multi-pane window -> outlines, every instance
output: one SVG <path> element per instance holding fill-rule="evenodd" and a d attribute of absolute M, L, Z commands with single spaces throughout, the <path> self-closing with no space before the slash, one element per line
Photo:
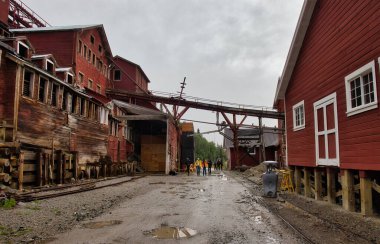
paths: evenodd
<path fill-rule="evenodd" d="M 293 106 L 293 129 L 295 130 L 299 130 L 305 128 L 305 114 L 304 105 L 304 101 L 302 101 Z"/>
<path fill-rule="evenodd" d="M 372 109 L 377 107 L 376 82 L 374 74 L 375 71 L 374 62 L 371 62 L 349 75 L 345 77 L 346 85 L 347 114 L 348 116 L 352 115 Z"/>
<path fill-rule="evenodd" d="M 33 96 L 33 92 L 34 78 L 34 74 L 31 72 L 27 70 L 25 70 L 24 73 L 23 94 L 23 96 L 24 96 L 32 98 Z"/>

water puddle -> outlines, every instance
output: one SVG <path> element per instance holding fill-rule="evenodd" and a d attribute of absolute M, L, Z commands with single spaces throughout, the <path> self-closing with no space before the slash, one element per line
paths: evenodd
<path fill-rule="evenodd" d="M 118 225 L 122 223 L 122 221 L 118 220 L 112 220 L 108 221 L 104 221 L 92 222 L 82 224 L 83 227 L 91 229 L 98 229 L 109 226 Z"/>
<path fill-rule="evenodd" d="M 189 238 L 197 234 L 197 231 L 189 228 L 184 227 L 178 228 L 180 227 L 172 227 L 164 225 L 163 224 L 160 228 L 154 229 L 150 231 L 144 232 L 145 235 L 151 235 L 155 238 L 160 239 L 180 239 Z"/>

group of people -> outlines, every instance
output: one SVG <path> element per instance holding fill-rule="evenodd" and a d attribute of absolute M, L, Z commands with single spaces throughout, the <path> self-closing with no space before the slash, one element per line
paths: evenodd
<path fill-rule="evenodd" d="M 201 168 L 203 176 L 207 175 L 211 175 L 212 166 L 214 165 L 214 170 L 222 170 L 223 164 L 222 165 L 222 161 L 219 157 L 216 162 L 213 163 L 211 160 L 205 160 L 207 159 L 201 160 L 200 158 L 196 158 L 198 159 L 193 163 L 195 164 L 191 164 L 187 158 L 187 162 L 188 160 L 186 167 L 187 165 L 187 172 L 189 176 L 190 174 L 190 169 L 192 172 L 194 167 L 195 167 L 197 174 L 197 176 L 200 176 Z"/>

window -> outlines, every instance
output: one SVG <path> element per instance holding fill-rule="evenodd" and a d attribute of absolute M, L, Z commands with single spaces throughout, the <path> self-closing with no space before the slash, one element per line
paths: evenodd
<path fill-rule="evenodd" d="M 304 127 L 305 129 L 305 120 L 304 105 L 304 101 L 302 101 L 293 106 L 293 129 L 294 131 L 303 129 Z"/>
<path fill-rule="evenodd" d="M 374 60 L 345 77 L 346 94 L 347 116 L 350 116 L 356 114 L 376 108 L 377 108 L 376 79 L 375 74 L 375 65 Z"/>
<path fill-rule="evenodd" d="M 53 83 L 52 85 L 51 96 L 51 105 L 55 107 L 57 107 L 58 103 L 58 95 L 59 87 L 58 85 Z"/>
<path fill-rule="evenodd" d="M 51 60 L 47 59 L 46 60 L 46 70 L 50 73 L 54 73 L 54 64 Z"/>
<path fill-rule="evenodd" d="M 98 47 L 98 50 L 101 54 L 102 50 L 102 46 L 100 44 Z"/>
<path fill-rule="evenodd" d="M 40 77 L 39 82 L 39 89 L 38 100 L 41 102 L 45 102 L 46 100 L 46 93 L 48 82 L 48 80 L 42 77 Z"/>
<path fill-rule="evenodd" d="M 92 34 L 90 37 L 90 40 L 93 45 L 95 41 L 95 38 Z"/>
<path fill-rule="evenodd" d="M 82 45 L 83 47 L 82 42 L 83 41 L 79 40 L 78 45 L 78 53 L 82 54 L 80 53 L 82 53 Z"/>
<path fill-rule="evenodd" d="M 95 67 L 96 60 L 96 57 L 94 53 L 93 52 L 92 59 L 92 63 Z"/>
<path fill-rule="evenodd" d="M 81 84 L 82 84 L 84 79 L 84 75 L 80 72 L 78 74 L 78 83 Z"/>
<path fill-rule="evenodd" d="M 88 53 L 87 59 L 90 63 L 91 61 L 92 53 L 90 49 L 89 48 Z"/>
<path fill-rule="evenodd" d="M 97 85 L 96 91 L 97 93 L 101 93 L 101 86 L 99 85 Z"/>
<path fill-rule="evenodd" d="M 88 82 L 88 88 L 92 90 L 93 88 L 93 81 L 89 79 Z"/>
<path fill-rule="evenodd" d="M 120 81 L 121 79 L 121 71 L 116 69 L 114 71 L 114 80 L 116 81 Z"/>
<path fill-rule="evenodd" d="M 76 95 L 73 95 L 71 101 L 71 113 L 75 114 L 77 111 L 77 103 L 78 105 L 77 99 L 78 99 Z"/>
<path fill-rule="evenodd" d="M 34 77 L 34 74 L 31 72 L 27 70 L 24 71 L 24 75 L 23 92 L 22 91 L 23 96 L 24 96 L 32 98 L 33 96 Z"/>
<path fill-rule="evenodd" d="M 71 96 L 69 92 L 68 92 L 65 88 L 63 92 L 62 103 L 62 110 L 66 111 L 70 111 L 70 103 L 69 103 Z"/>
<path fill-rule="evenodd" d="M 67 73 L 66 79 L 67 83 L 72 84 L 73 84 L 73 75 L 69 73 Z"/>
<path fill-rule="evenodd" d="M 22 42 L 18 42 L 17 45 L 17 52 L 21 57 L 28 58 L 28 54 L 29 48 L 26 44 Z"/>
<path fill-rule="evenodd" d="M 85 57 L 87 57 L 87 47 L 88 46 L 84 45 L 83 50 L 83 57 L 87 58 Z"/>
<path fill-rule="evenodd" d="M 83 98 L 79 98 L 79 109 L 80 115 L 84 116 L 85 114 L 85 99 Z"/>

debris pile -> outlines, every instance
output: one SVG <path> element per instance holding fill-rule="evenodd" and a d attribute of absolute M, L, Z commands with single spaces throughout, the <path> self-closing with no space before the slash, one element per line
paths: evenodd
<path fill-rule="evenodd" d="M 259 164 L 258 166 L 252 167 L 244 172 L 243 175 L 249 179 L 250 180 L 257 184 L 262 185 L 262 176 L 265 172 L 266 170 L 266 166 L 263 164 Z"/>

